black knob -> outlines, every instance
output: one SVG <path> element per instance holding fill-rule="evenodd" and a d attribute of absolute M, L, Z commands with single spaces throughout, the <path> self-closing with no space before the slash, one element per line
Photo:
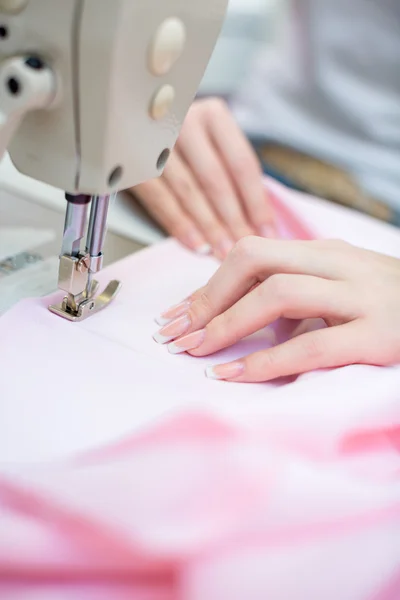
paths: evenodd
<path fill-rule="evenodd" d="M 43 69 L 45 65 L 43 61 L 38 57 L 33 56 L 30 56 L 25 60 L 25 64 L 31 68 L 35 70 L 41 70 Z"/>

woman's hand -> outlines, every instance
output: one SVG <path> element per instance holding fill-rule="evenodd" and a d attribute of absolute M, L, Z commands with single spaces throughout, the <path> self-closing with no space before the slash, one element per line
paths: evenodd
<path fill-rule="evenodd" d="M 267 203 L 265 189 L 262 183 L 261 170 L 255 153 L 237 125 L 225 103 L 218 99 L 208 99 L 195 102 L 189 112 L 177 143 L 161 178 L 140 185 L 131 190 L 152 217 L 171 235 L 177 238 L 190 249 L 206 254 L 212 252 L 219 258 L 224 258 L 233 247 L 235 242 L 245 236 L 253 234 L 269 237 L 274 237 L 272 212 Z"/>
<path fill-rule="evenodd" d="M 166 324 L 155 336 L 156 341 L 169 344 L 171 353 L 188 351 L 192 356 L 206 356 L 228 346 L 281 318 L 298 319 L 323 318 L 329 327 L 302 334 L 273 348 L 261 351 L 229 364 L 215 366 L 207 372 L 212 378 L 245 382 L 259 382 L 312 370 L 358 363 L 381 365 L 400 363 L 400 260 L 354 247 L 344 242 L 334 241 L 318 241 L 308 242 L 267 240 L 256 237 L 248 237 L 239 242 L 207 285 L 181 304 L 161 315 Z"/>

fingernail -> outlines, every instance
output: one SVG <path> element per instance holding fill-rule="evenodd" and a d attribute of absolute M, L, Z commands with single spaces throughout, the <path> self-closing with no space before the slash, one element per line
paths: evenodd
<path fill-rule="evenodd" d="M 237 361 L 235 362 L 214 366 L 206 368 L 206 376 L 211 379 L 218 380 L 229 380 L 234 379 L 238 377 L 242 374 L 244 370 L 244 366 L 243 362 Z"/>
<path fill-rule="evenodd" d="M 264 225 L 259 228 L 259 232 L 262 237 L 267 238 L 274 238 L 276 237 L 276 233 L 274 228 L 270 225 Z"/>
<path fill-rule="evenodd" d="M 204 244 L 199 247 L 196 248 L 195 251 L 198 254 L 205 256 L 210 254 L 212 250 L 211 245 L 207 244 Z"/>
<path fill-rule="evenodd" d="M 188 310 L 191 304 L 191 300 L 186 300 L 170 308 L 155 319 L 156 323 L 161 326 L 164 326 L 172 321 L 185 314 Z"/>
<path fill-rule="evenodd" d="M 182 241 L 190 248 L 195 252 L 200 254 L 205 255 L 211 252 L 211 245 L 207 244 L 204 238 L 198 231 L 194 229 L 187 233 Z"/>
<path fill-rule="evenodd" d="M 196 349 L 204 342 L 205 336 L 205 329 L 204 329 L 189 334 L 176 340 L 168 345 L 168 351 L 172 354 L 179 354 L 187 351 Z"/>
<path fill-rule="evenodd" d="M 160 330 L 153 335 L 153 339 L 160 344 L 164 344 L 186 333 L 186 332 L 190 327 L 191 323 L 190 319 L 188 315 L 183 315 L 170 323 L 166 325 Z"/>

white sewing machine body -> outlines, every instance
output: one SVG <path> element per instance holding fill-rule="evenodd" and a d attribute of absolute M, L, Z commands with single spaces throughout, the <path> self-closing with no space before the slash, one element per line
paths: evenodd
<path fill-rule="evenodd" d="M 17 3 L 21 10 L 3 12 L 0 1 L 0 26 L 5 34 L 0 40 L 0 58 L 35 56 L 46 62 L 54 75 L 54 97 L 43 109 L 21 112 L 22 119 L 9 146 L 10 155 L 18 171 L 71 193 L 102 194 L 128 187 L 161 174 L 164 161 L 158 159 L 163 151 L 172 149 L 184 118 L 195 95 L 220 31 L 227 2 L 223 0 L 186 1 L 181 0 L 29 0 Z"/>

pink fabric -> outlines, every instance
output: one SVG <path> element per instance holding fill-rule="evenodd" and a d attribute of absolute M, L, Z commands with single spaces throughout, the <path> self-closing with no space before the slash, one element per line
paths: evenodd
<path fill-rule="evenodd" d="M 3 349 L 0 366 L 0 600 L 264 600 L 396 600 L 400 599 L 400 369 L 357 366 L 308 374 L 295 379 L 260 385 L 225 384 L 204 379 L 204 364 L 224 360 L 287 338 L 300 324 L 282 321 L 209 360 L 171 356 L 151 340 L 155 315 L 203 283 L 217 267 L 212 259 L 196 258 L 171 241 L 120 262 L 101 276 L 123 278 L 124 289 L 112 308 L 79 325 L 70 325 L 46 311 L 47 300 L 24 301 L 0 320 L 0 342 Z M 281 221 L 281 230 L 285 237 L 314 235 L 340 237 L 400 257 L 400 231 L 287 190 L 269 181 Z"/>

